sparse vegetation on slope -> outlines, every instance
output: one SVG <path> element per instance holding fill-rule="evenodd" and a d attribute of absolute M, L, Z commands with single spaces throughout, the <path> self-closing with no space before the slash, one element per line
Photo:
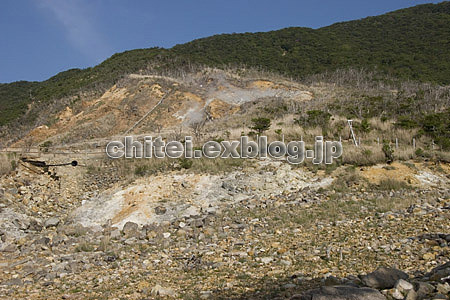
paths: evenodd
<path fill-rule="evenodd" d="M 125 74 L 141 71 L 162 72 L 169 69 L 174 70 L 195 64 L 215 66 L 236 65 L 246 65 L 278 72 L 298 78 L 339 68 L 358 67 L 376 68 L 384 73 L 388 73 L 404 79 L 412 79 L 446 84 L 450 83 L 450 53 L 448 49 L 448 38 L 450 34 L 450 1 L 437 4 L 428 4 L 393 12 L 380 16 L 336 24 L 315 30 L 307 28 L 290 28 L 264 33 L 251 33 L 219 35 L 176 46 L 169 50 L 158 48 L 132 50 L 117 54 L 95 67 L 82 70 L 74 69 L 63 72 L 43 82 L 35 83 L 22 82 L 0 85 L 0 126 L 8 124 L 25 114 L 27 105 L 33 101 L 37 103 L 79 94 L 84 91 L 93 89 L 102 90 L 110 86 Z M 33 122 L 37 116 L 32 112 L 24 122 L 28 123 Z"/>

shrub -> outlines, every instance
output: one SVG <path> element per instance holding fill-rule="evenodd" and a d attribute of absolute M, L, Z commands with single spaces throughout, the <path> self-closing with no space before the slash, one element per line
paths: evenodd
<path fill-rule="evenodd" d="M 385 156 L 386 160 L 386 161 L 388 164 L 392 163 L 394 159 L 393 155 L 394 151 L 391 146 L 387 141 L 383 141 L 383 143 L 382 150 Z"/>
<path fill-rule="evenodd" d="M 418 125 L 417 121 L 414 120 L 407 116 L 400 116 L 395 124 L 398 127 L 405 129 L 410 129 L 418 127 Z"/>
<path fill-rule="evenodd" d="M 45 152 L 46 154 L 49 150 L 49 149 L 52 145 L 53 144 L 52 141 L 46 141 L 40 145 L 41 149 L 41 151 Z"/>
<path fill-rule="evenodd" d="M 415 155 L 419 157 L 421 157 L 425 154 L 424 153 L 423 149 L 419 148 L 418 147 L 415 151 Z"/>
<path fill-rule="evenodd" d="M 258 118 L 254 118 L 250 121 L 252 121 L 252 126 L 250 127 L 253 131 L 254 130 L 260 134 L 269 129 L 271 125 L 271 120 L 268 118 L 260 117 Z"/>
<path fill-rule="evenodd" d="M 182 159 L 180 159 L 179 163 L 181 168 L 185 169 L 189 169 L 191 168 L 193 164 L 193 160 L 192 159 L 188 159 L 184 158 Z"/>
<path fill-rule="evenodd" d="M 361 123 L 361 131 L 364 133 L 369 133 L 371 130 L 371 128 L 369 123 L 367 119 L 363 119 Z"/>
<path fill-rule="evenodd" d="M 148 170 L 148 166 L 146 165 L 139 165 L 135 167 L 135 172 L 134 172 L 136 176 L 142 176 L 146 175 L 146 174 Z"/>
<path fill-rule="evenodd" d="M 320 126 L 318 127 L 326 128 L 327 127 L 331 117 L 331 113 L 325 112 L 321 110 L 311 110 L 306 112 L 306 117 L 301 117 L 295 121 L 299 124 L 301 125 L 303 124 L 309 127 L 315 127 Z"/>

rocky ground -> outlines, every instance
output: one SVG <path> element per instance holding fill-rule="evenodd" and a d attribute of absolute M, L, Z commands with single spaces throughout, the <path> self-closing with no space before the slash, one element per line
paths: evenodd
<path fill-rule="evenodd" d="M 15 173 L 2 178 L 0 188 L 0 293 L 1 299 L 156 299 L 161 297 L 192 299 L 450 299 L 450 204 L 447 165 L 440 166 L 439 171 L 430 165 L 408 166 L 412 173 L 404 178 L 412 184 L 386 188 L 368 183 L 365 178 L 379 174 L 380 166 L 353 171 L 345 166 L 327 174 L 277 163 L 259 163 L 252 168 L 209 177 L 178 171 L 141 178 L 126 186 L 116 178 L 98 179 L 98 186 L 85 181 L 92 175 L 60 172 L 59 180 L 23 164 Z M 383 172 L 402 170 L 400 165 L 382 168 Z M 149 221 L 135 213 L 146 209 Z M 149 190 L 159 194 L 157 198 L 143 195 Z M 119 207 L 117 211 L 104 211 L 112 205 Z"/>

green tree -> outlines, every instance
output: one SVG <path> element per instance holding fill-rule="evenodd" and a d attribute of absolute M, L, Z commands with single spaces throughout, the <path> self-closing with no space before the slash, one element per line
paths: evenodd
<path fill-rule="evenodd" d="M 260 134 L 269 129 L 271 125 L 271 120 L 268 118 L 260 117 L 258 118 L 254 118 L 250 121 L 252 121 L 252 126 L 250 127 L 253 131 L 254 130 Z"/>

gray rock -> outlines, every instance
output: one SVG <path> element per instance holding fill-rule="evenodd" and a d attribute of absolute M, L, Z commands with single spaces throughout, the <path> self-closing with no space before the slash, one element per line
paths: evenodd
<path fill-rule="evenodd" d="M 407 293 L 407 294 L 405 298 L 405 300 L 415 300 L 419 299 L 418 296 L 417 292 L 413 289 L 411 290 Z"/>
<path fill-rule="evenodd" d="M 443 278 L 450 276 L 450 261 L 442 265 L 436 267 L 426 274 L 425 277 L 432 281 L 439 281 Z"/>
<path fill-rule="evenodd" d="M 395 285 L 395 288 L 401 292 L 403 294 L 408 294 L 406 293 L 414 288 L 412 284 L 406 281 L 407 280 L 399 279 Z"/>
<path fill-rule="evenodd" d="M 386 300 L 385 296 L 384 296 L 377 290 L 365 287 L 363 288 L 359 288 L 351 286 L 327 286 L 321 288 L 308 291 L 305 293 L 300 295 L 296 295 L 290 298 L 292 300 Z"/>
<path fill-rule="evenodd" d="M 389 289 L 393 288 L 397 281 L 401 279 L 408 279 L 409 277 L 407 274 L 399 270 L 392 268 L 381 267 L 369 274 L 360 276 L 361 280 L 363 284 L 369 287 L 382 290 L 383 289 Z"/>
<path fill-rule="evenodd" d="M 160 215 L 164 215 L 166 213 L 167 209 L 163 206 L 158 206 L 153 210 L 155 210 L 155 214 Z"/>
<path fill-rule="evenodd" d="M 341 279 L 333 276 L 329 276 L 325 279 L 324 284 L 327 286 L 334 286 L 342 284 Z"/>
<path fill-rule="evenodd" d="M 439 293 L 446 295 L 450 293 L 450 285 L 447 283 L 443 284 L 438 284 L 436 288 Z"/>
<path fill-rule="evenodd" d="M 22 286 L 23 284 L 22 280 L 19 278 L 15 278 L 11 279 L 7 281 L 1 283 L 1 285 L 6 286 Z"/>
<path fill-rule="evenodd" d="M 12 243 L 6 245 L 1 248 L 0 249 L 1 252 L 15 252 L 17 249 L 17 245 L 16 245 Z"/>
<path fill-rule="evenodd" d="M 192 221 L 190 223 L 191 226 L 194 227 L 198 228 L 203 227 L 204 224 L 202 219 L 192 219 Z"/>
<path fill-rule="evenodd" d="M 420 299 L 422 299 L 432 294 L 435 288 L 434 287 L 434 286 L 428 283 L 424 282 L 416 282 L 414 283 L 415 287 L 415 291 L 417 292 L 417 297 Z"/>
<path fill-rule="evenodd" d="M 140 235 L 139 228 L 138 224 L 137 224 L 133 222 L 126 222 L 122 230 L 125 236 L 128 237 L 137 237 Z"/>
<path fill-rule="evenodd" d="M 40 238 L 39 238 L 36 240 L 34 242 L 35 245 L 48 245 L 50 242 L 50 238 L 46 237 L 42 237 Z"/>
<path fill-rule="evenodd" d="M 55 217 L 50 217 L 52 218 L 47 219 L 44 224 L 45 227 L 47 228 L 52 227 L 56 227 L 60 222 L 59 218 Z"/>
<path fill-rule="evenodd" d="M 42 226 L 40 222 L 38 220 L 32 219 L 30 221 L 30 225 L 29 229 L 35 231 L 40 231 L 42 230 Z"/>
<path fill-rule="evenodd" d="M 394 288 L 390 290 L 389 289 L 389 293 L 393 299 L 401 300 L 405 297 L 404 296 L 398 289 Z"/>
<path fill-rule="evenodd" d="M 110 233 L 110 238 L 112 239 L 116 239 L 120 238 L 121 235 L 120 230 L 116 229 L 114 231 L 113 229 Z"/>

